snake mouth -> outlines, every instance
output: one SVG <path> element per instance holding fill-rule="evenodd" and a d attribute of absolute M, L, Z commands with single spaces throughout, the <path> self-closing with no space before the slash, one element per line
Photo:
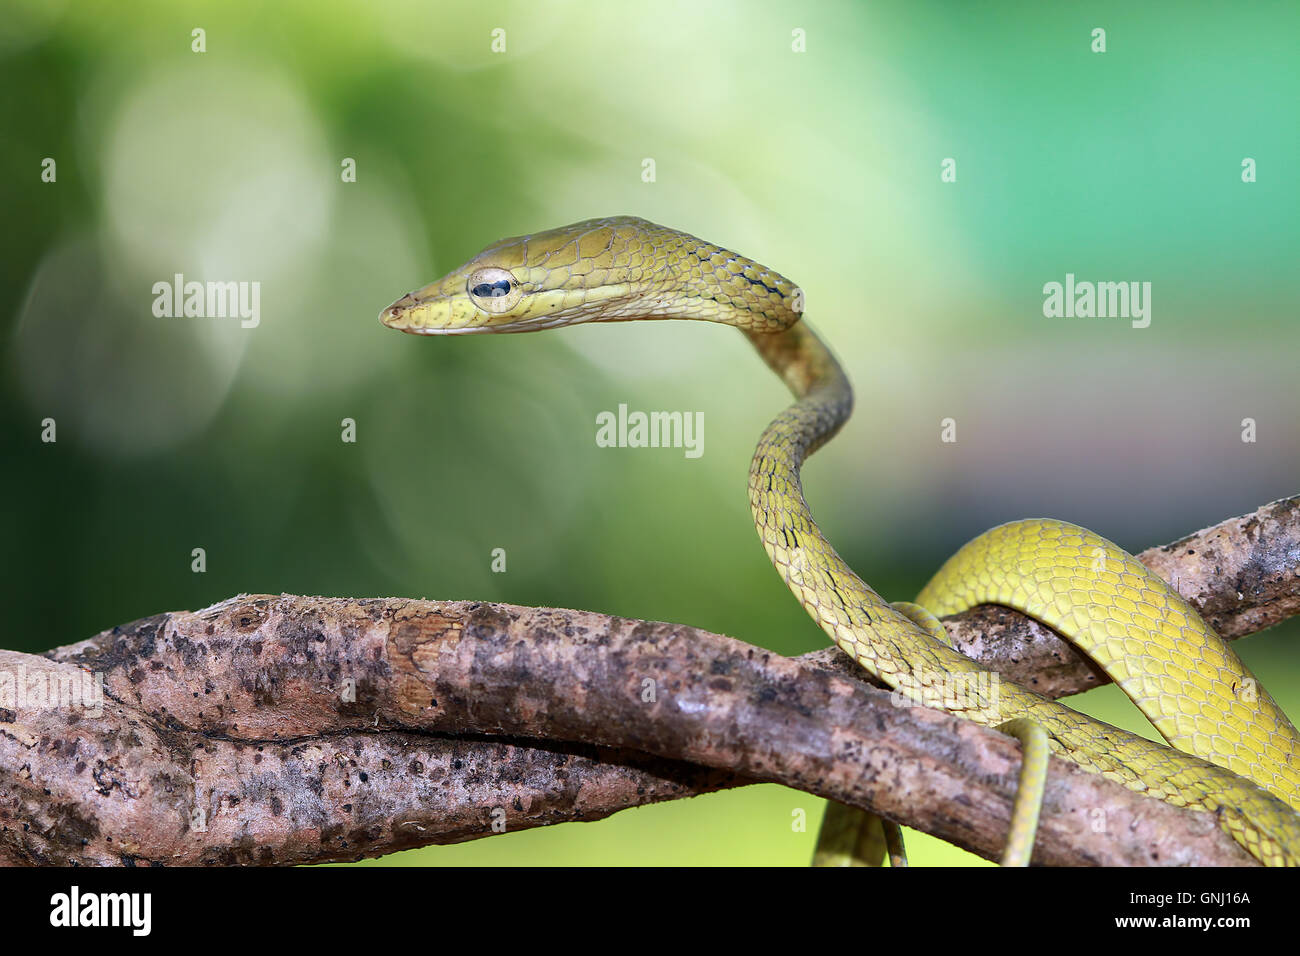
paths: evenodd
<path fill-rule="evenodd" d="M 562 319 L 542 318 L 521 320 L 503 325 L 485 326 L 473 326 L 454 328 L 424 327 L 402 327 L 401 330 L 411 334 L 436 336 L 482 334 L 510 334 L 540 331 L 573 324 L 581 324 Z"/>
<path fill-rule="evenodd" d="M 462 334 L 471 334 L 489 332 L 493 330 L 480 328 L 449 329 L 427 328 L 403 328 L 399 330 L 409 334 L 424 336 L 442 336 Z"/>
<path fill-rule="evenodd" d="M 428 302 L 419 298 L 415 293 L 408 293 L 383 310 L 379 316 L 379 321 L 387 327 L 413 335 L 430 336 L 519 333 L 543 330 L 569 324 L 578 324 L 571 317 L 550 315 L 519 318 L 499 324 L 452 326 L 424 323 L 420 321 L 422 311 L 427 312 Z"/>
<path fill-rule="evenodd" d="M 459 328 L 413 325 L 405 316 L 408 307 L 401 306 L 396 303 L 380 313 L 379 319 L 381 323 L 389 328 L 409 334 L 425 336 L 440 336 L 462 334 L 470 334 L 492 332 L 498 330 L 482 327 L 463 327 Z"/>

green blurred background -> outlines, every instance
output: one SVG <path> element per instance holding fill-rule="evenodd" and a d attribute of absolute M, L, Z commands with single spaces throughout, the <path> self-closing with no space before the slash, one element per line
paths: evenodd
<path fill-rule="evenodd" d="M 104 5 L 9 0 L 0 27 L 3 90 L 3 448 L 5 647 L 36 652 L 160 610 L 198 608 L 239 592 L 482 599 L 579 608 L 700 625 L 793 655 L 825 643 L 769 567 L 751 526 L 743 486 L 753 442 L 787 396 L 733 330 L 687 322 L 594 326 L 545 335 L 417 340 L 380 327 L 378 310 L 501 237 L 619 212 L 672 224 L 760 259 L 804 287 L 811 318 L 842 356 L 859 393 L 856 417 L 805 473 L 812 506 L 845 557 L 888 598 L 906 598 L 967 537 L 1007 519 L 1046 515 L 1077 521 L 1136 551 L 1297 491 L 1298 201 L 1298 6 L 1107 5 L 671 3 L 162 2 Z M 390 863 L 806 863 L 822 801 L 768 785 L 569 825 L 391 856 Z M 1042 285 L 1065 277 L 1152 282 L 1152 326 L 1138 331 L 1122 320 L 1044 318 Z M 704 412 L 706 454 L 596 447 L 594 415 L 617 407 Z M 186 278 L 261 282 L 261 324 L 154 317 L 152 284 Z M 1300 668 L 1293 625 L 1244 641 L 1239 650 L 1292 714 L 1300 713 Z M 1079 707 L 1139 731 L 1147 725 L 1112 688 L 1078 697 Z M 974 860 L 933 840 L 915 839 L 917 864 Z M 58 443 L 40 442 L 43 418 L 57 419 Z M 357 443 L 340 442 L 341 419 L 357 420 Z M 957 420 L 957 443 L 939 442 L 944 417 Z M 192 548 L 206 548 L 207 573 L 191 573 Z M 507 549 L 508 573 L 490 572 L 495 547 Z M 1257 160 L 1258 182 L 1242 183 L 1242 158 Z M 1106 29 L 1107 53 L 1091 52 L 1093 27 Z M 1258 421 L 1257 443 L 1239 439 L 1245 417 Z M 794 809 L 809 811 L 809 832 L 792 832 Z M 940 163 L 956 159 L 957 182 L 941 183 Z M 43 158 L 57 160 L 57 182 L 41 182 Z M 206 53 L 191 52 L 193 28 L 206 30 Z M 356 160 L 356 183 L 341 181 L 344 158 Z"/>

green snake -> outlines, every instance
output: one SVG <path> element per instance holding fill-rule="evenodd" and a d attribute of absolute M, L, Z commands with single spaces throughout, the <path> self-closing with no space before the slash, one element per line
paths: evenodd
<path fill-rule="evenodd" d="M 843 651 L 876 678 L 920 703 L 935 686 L 988 672 L 949 645 L 933 615 L 946 616 L 986 602 L 1012 607 L 1050 626 L 1088 654 L 1141 709 L 1172 747 L 1122 731 L 1006 680 L 997 680 L 997 695 L 947 707 L 961 716 L 1015 733 L 1026 741 L 1023 775 L 1043 775 L 1048 751 L 1131 788 L 1179 806 L 1214 812 L 1223 828 L 1255 858 L 1271 866 L 1300 864 L 1300 738 L 1289 720 L 1232 651 L 1176 592 L 1124 550 L 1085 529 L 1057 520 L 1022 520 L 991 529 L 959 549 L 917 597 L 920 608 L 887 603 L 842 560 L 818 527 L 802 493 L 800 470 L 805 459 L 834 436 L 852 413 L 852 388 L 837 360 L 805 320 L 803 292 L 788 279 L 726 248 L 635 217 L 611 217 L 498 241 L 443 278 L 396 301 L 379 318 L 389 328 L 425 335 L 535 331 L 587 322 L 697 318 L 739 328 L 797 399 L 762 432 L 750 467 L 748 489 L 755 526 L 772 563 L 802 606 Z M 1031 851 L 1034 830 L 1013 822 L 1007 857 L 1025 863 Z M 1035 727 L 1046 733 L 1047 747 L 1030 747 Z"/>

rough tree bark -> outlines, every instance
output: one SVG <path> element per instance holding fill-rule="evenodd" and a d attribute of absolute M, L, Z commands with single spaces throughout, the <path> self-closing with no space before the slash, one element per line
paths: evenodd
<path fill-rule="evenodd" d="M 200 611 L 156 615 L 39 656 L 0 652 L 0 862 L 12 864 L 285 864 L 354 859 L 432 843 L 450 843 L 563 821 L 597 819 L 627 807 L 761 781 L 773 781 L 870 809 L 991 858 L 1002 848 L 1019 766 L 1019 745 L 1001 734 L 923 707 L 899 706 L 889 692 L 869 685 L 836 650 L 791 659 L 700 629 L 572 611 L 480 603 L 253 595 L 237 597 Z M 1054 759 L 1034 861 L 1061 865 L 1246 864 L 1252 862 L 1207 814 L 1173 808 Z M 1139 557 L 1175 584 L 1229 638 L 1266 627 L 1300 609 L 1300 497 L 1280 501 Z M 964 650 L 1011 677 L 1056 696 L 1093 686 L 1099 677 L 1059 639 L 1011 611 L 980 609 L 945 622 Z M 50 704 L 87 671 L 103 676 L 102 709 Z"/>

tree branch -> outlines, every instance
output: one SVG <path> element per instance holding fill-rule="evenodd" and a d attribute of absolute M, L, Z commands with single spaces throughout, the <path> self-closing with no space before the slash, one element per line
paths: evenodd
<path fill-rule="evenodd" d="M 925 708 L 896 706 L 891 695 L 847 673 L 824 651 L 793 660 L 704 630 L 582 612 L 472 603 L 241 596 L 200 611 L 156 615 L 39 657 L 0 651 L 0 863 L 284 864 L 360 858 L 431 843 L 449 843 L 561 821 L 598 819 L 622 808 L 759 781 L 773 781 L 883 814 L 991 858 L 1001 851 L 1016 785 L 1020 746 L 997 732 Z M 1034 861 L 1062 865 L 1238 864 L 1251 862 L 1207 813 L 1180 810 L 1054 759 Z M 1144 556 L 1234 637 L 1295 612 L 1300 594 L 1300 508 L 1292 498 Z M 85 671 L 103 676 L 103 712 L 70 703 L 66 692 Z M 1015 625 L 997 621 L 998 633 L 969 642 L 1004 652 Z"/>

